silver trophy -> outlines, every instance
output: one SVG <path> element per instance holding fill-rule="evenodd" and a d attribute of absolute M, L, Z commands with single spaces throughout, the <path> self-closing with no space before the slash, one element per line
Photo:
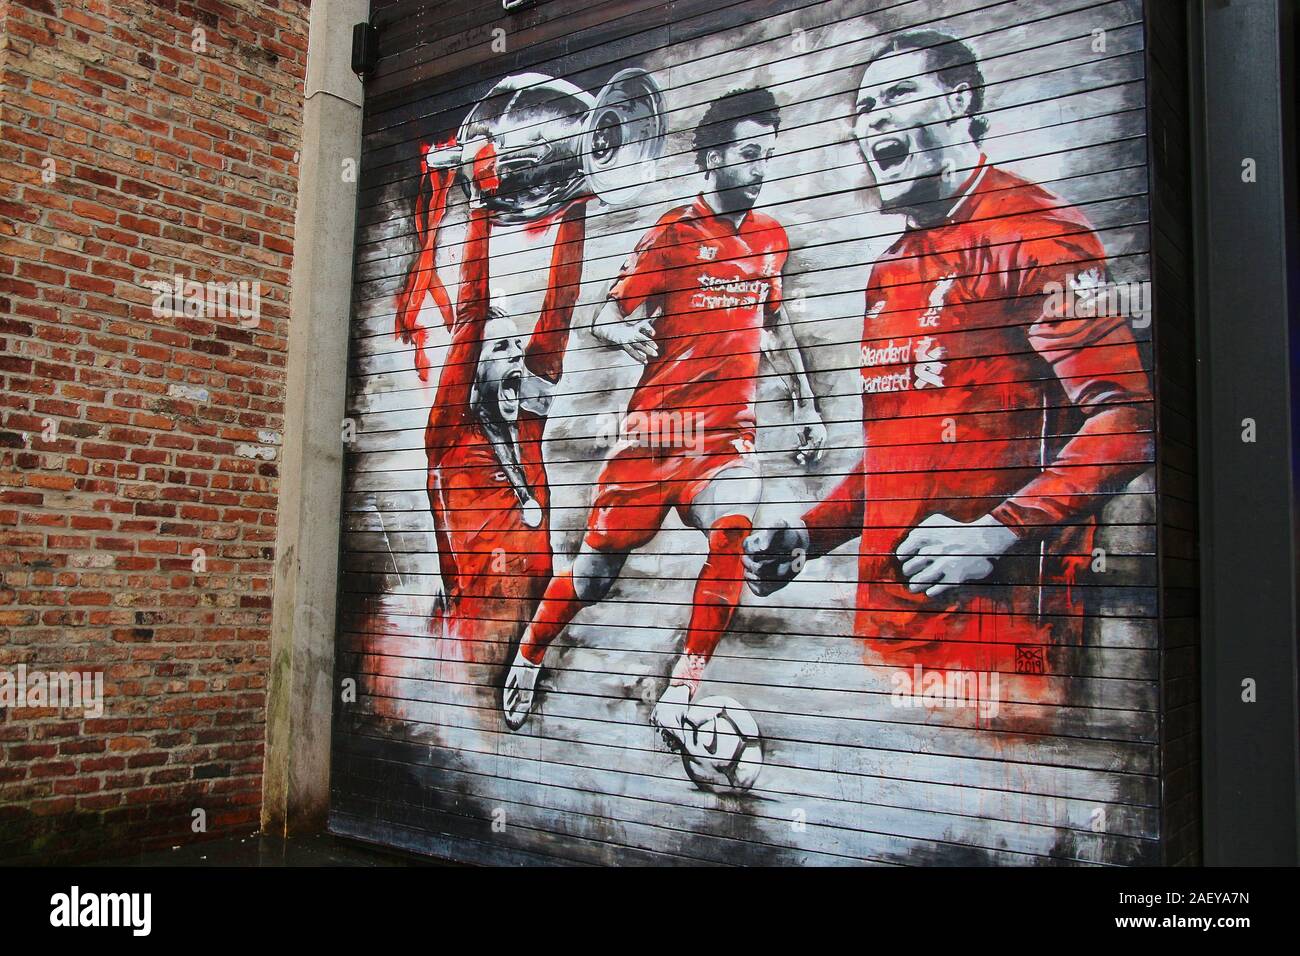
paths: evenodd
<path fill-rule="evenodd" d="M 496 150 L 497 189 L 485 201 L 493 220 L 506 226 L 534 222 L 559 211 L 567 202 L 586 192 L 613 206 L 631 202 L 654 177 L 654 165 L 663 148 L 665 128 L 662 94 L 653 79 L 642 69 L 625 69 L 614 76 L 595 96 L 564 80 L 537 73 L 523 73 L 504 78 L 470 110 L 458 130 L 458 147 L 436 151 L 428 160 L 437 165 L 460 165 L 460 146 L 482 137 L 490 139 Z"/>

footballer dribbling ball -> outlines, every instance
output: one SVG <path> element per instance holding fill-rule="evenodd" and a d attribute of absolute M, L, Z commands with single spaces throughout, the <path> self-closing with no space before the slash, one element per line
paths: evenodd
<path fill-rule="evenodd" d="M 714 696 L 703 699 L 689 707 L 684 724 L 686 746 L 682 753 L 684 767 L 689 777 L 700 789 L 723 795 L 736 795 L 748 791 L 756 782 L 763 764 L 763 743 L 757 723 L 751 714 L 733 698 Z"/>

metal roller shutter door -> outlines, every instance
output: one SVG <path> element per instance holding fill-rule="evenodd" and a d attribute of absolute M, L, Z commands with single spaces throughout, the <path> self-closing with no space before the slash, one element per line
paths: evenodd
<path fill-rule="evenodd" d="M 1172 735 L 1165 682 L 1181 673 L 1161 634 L 1188 593 L 1167 587 L 1163 542 L 1187 509 L 1177 461 L 1156 476 L 1152 266 L 1147 139 L 1151 52 L 1143 3 L 1078 0 L 739 3 L 552 0 L 508 15 L 496 3 L 376 3 L 381 59 L 367 83 L 350 362 L 337 675 L 355 680 L 355 696 L 335 705 L 331 830 L 419 852 L 484 863 L 1149 863 L 1162 861 L 1162 760 Z M 762 476 L 754 529 L 796 520 L 862 465 L 874 497 L 827 555 L 809 560 L 788 587 L 760 597 L 744 586 L 734 618 L 696 605 L 734 603 L 742 524 L 703 534 L 683 521 L 746 512 L 746 489 L 715 484 L 702 511 L 685 507 L 727 455 L 702 439 L 690 464 L 693 421 L 711 436 L 733 426 L 753 381 L 755 448 L 739 457 Z M 781 226 L 790 251 L 782 263 L 771 231 L 739 241 L 708 205 L 634 249 L 664 215 L 711 188 L 697 166 L 693 138 L 707 108 L 725 92 L 754 86 L 772 93 L 781 116 L 756 208 Z M 761 769 L 750 787 L 701 788 L 648 722 L 693 623 L 697 648 L 715 622 L 724 624 L 695 699 L 732 698 L 760 729 Z M 976 555 L 956 590 L 907 604 L 906 558 L 894 553 L 914 528 L 884 529 L 895 515 L 977 517 L 1044 486 L 1044 473 L 1059 479 L 1014 543 L 981 574 Z M 637 543 L 605 599 L 583 606 L 546 652 L 535 713 L 514 733 L 502 719 L 502 685 L 520 635 L 551 575 L 568 572 L 592 524 L 603 549 Z M 460 302 L 470 217 L 465 168 L 446 179 L 423 164 L 454 136 L 464 148 L 484 102 L 501 184 L 488 198 L 490 302 L 515 321 L 517 343 L 496 324 L 469 331 L 475 302 Z M 919 54 L 927 73 L 893 71 L 861 120 L 864 63 L 889 39 L 914 30 L 940 31 L 977 57 L 983 102 L 925 93 L 938 80 L 931 51 Z M 906 245 L 906 200 L 887 210 L 871 177 L 906 151 L 907 178 L 921 183 L 928 150 L 970 156 L 957 122 L 929 139 L 918 125 L 976 107 L 988 126 L 975 148 L 985 165 L 947 170 L 926 209 L 946 209 Z M 783 316 L 797 341 L 827 434 L 820 460 L 796 461 L 801 434 L 780 357 L 722 353 Z M 658 348 L 672 360 L 641 365 L 591 332 L 624 265 L 651 297 Z M 520 411 L 520 437 L 493 467 L 493 375 L 482 355 L 499 346 L 552 388 L 549 408 Z M 550 312 L 570 333 L 535 337 L 564 212 L 591 189 L 575 307 Z M 631 400 L 651 445 L 639 492 L 598 480 Z M 903 132 L 868 165 L 853 132 L 872 121 Z M 696 705 L 688 714 L 727 751 L 730 712 Z M 591 104 L 624 70 L 644 71 L 658 98 L 618 90 Z M 557 151 L 528 172 L 512 165 L 535 130 Z M 1044 319 L 1045 277 L 1060 276 L 1066 312 Z M 442 386 L 462 402 L 425 431 Z M 1076 249 L 1078 269 L 1036 255 L 1046 247 Z M 1104 272 L 1086 259 L 1093 238 L 1105 250 Z M 863 299 L 873 267 L 891 283 Z M 900 48 L 875 67 L 919 62 Z M 665 129 L 657 150 L 645 144 L 653 119 Z M 669 340 L 688 320 L 696 338 Z M 860 561 L 877 541 L 890 553 Z"/>

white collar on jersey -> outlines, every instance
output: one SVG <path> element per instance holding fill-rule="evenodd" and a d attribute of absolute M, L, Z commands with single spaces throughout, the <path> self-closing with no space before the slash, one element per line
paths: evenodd
<path fill-rule="evenodd" d="M 951 222 L 955 217 L 957 213 L 979 186 L 988 171 L 989 165 L 986 154 L 981 153 L 978 164 L 962 189 L 959 195 L 942 220 L 944 223 Z M 919 228 L 918 223 L 908 216 L 908 226 L 912 229 Z"/>

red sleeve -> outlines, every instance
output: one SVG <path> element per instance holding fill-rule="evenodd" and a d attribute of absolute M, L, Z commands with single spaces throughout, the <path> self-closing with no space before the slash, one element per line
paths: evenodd
<path fill-rule="evenodd" d="M 802 518 L 810 533 L 810 557 L 819 557 L 856 538 L 861 535 L 865 516 L 865 456 L 858 460 L 849 474 L 844 477 L 827 496 L 803 514 Z"/>
<path fill-rule="evenodd" d="M 540 317 L 525 350 L 525 364 L 530 372 L 552 383 L 560 379 L 574 310 L 581 286 L 585 232 L 586 203 L 577 201 L 566 210 L 558 228 L 551 260 L 547 288 Z"/>
<path fill-rule="evenodd" d="M 489 302 L 488 240 L 489 224 L 487 209 L 479 208 L 471 211 L 465 240 L 456 320 L 450 345 L 440 377 L 426 433 L 426 444 L 431 466 L 435 466 L 448 441 L 447 430 L 468 421 L 471 390 L 479 358 Z"/>
<path fill-rule="evenodd" d="M 446 171 L 435 179 L 431 177 L 433 184 L 433 193 L 429 203 L 424 231 L 424 241 L 428 248 L 426 276 L 429 294 L 433 297 L 443 317 L 446 328 L 450 330 L 454 320 L 450 299 L 436 269 L 436 247 L 439 230 L 446 212 L 448 195 L 453 181 L 453 173 Z M 417 316 L 419 303 L 415 305 Z M 423 254 L 421 262 L 425 261 Z"/>
<path fill-rule="evenodd" d="M 486 208 L 474 208 L 469 212 L 458 290 L 456 316 L 453 331 L 467 321 L 485 321 L 490 299 L 489 280 L 489 220 Z"/>
<path fill-rule="evenodd" d="M 609 298 L 617 302 L 623 316 L 631 315 L 649 298 L 662 292 L 666 285 L 666 270 L 671 268 L 672 245 L 674 231 L 672 225 L 661 222 L 646 232 L 624 264 L 609 293 Z"/>
<path fill-rule="evenodd" d="M 1068 239 L 1042 239 L 1021 243 L 1016 254 L 1018 261 L 1008 273 L 1013 288 L 1006 290 L 1034 310 L 1027 337 L 1031 346 L 1052 368 L 1069 402 L 1084 416 L 1082 425 L 1042 473 L 993 510 L 993 516 L 1023 537 L 1033 525 L 1057 524 L 1077 519 L 1093 510 L 1084 496 L 1116 492 L 1147 468 L 1152 460 L 1152 417 L 1150 385 L 1126 315 L 1062 316 L 1047 308 L 1053 291 L 1100 287 L 1107 282 L 1104 255 L 1096 238 L 1090 233 Z"/>

